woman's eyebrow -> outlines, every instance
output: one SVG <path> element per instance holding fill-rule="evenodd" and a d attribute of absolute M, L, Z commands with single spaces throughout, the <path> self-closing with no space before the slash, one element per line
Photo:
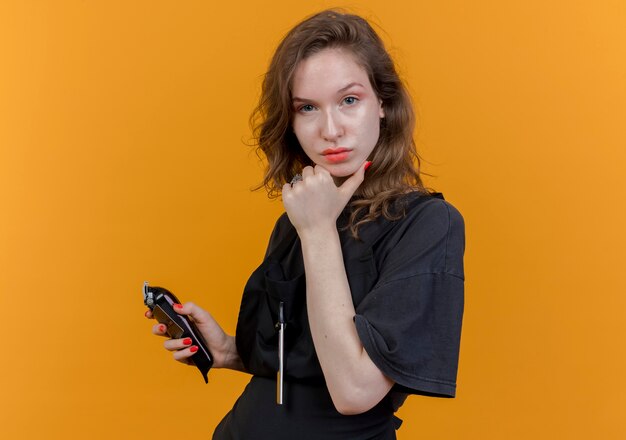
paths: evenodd
<path fill-rule="evenodd" d="M 365 87 L 361 84 L 356 82 L 352 82 L 338 90 L 338 91 L 335 93 L 340 94 L 348 90 L 353 87 L 358 86 L 363 88 Z M 310 99 L 302 98 L 294 96 L 292 99 L 292 102 L 306 102 L 311 101 Z"/>
<path fill-rule="evenodd" d="M 355 86 L 365 87 L 361 84 L 356 82 L 353 82 L 338 90 L 337 93 L 342 93 Z"/>

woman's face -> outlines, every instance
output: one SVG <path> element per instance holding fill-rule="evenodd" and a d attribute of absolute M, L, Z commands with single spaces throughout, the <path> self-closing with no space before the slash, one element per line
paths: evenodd
<path fill-rule="evenodd" d="M 295 70 L 292 85 L 292 103 L 294 108 L 293 129 L 299 142 L 307 156 L 316 164 L 328 170 L 332 176 L 339 178 L 352 175 L 368 158 L 378 142 L 380 130 L 380 118 L 384 117 L 382 103 L 375 94 L 365 70 L 355 62 L 353 55 L 343 49 L 324 49 L 300 62 Z"/>

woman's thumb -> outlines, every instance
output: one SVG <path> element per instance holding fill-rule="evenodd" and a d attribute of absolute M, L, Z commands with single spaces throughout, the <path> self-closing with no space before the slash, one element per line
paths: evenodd
<path fill-rule="evenodd" d="M 348 197 L 351 197 L 356 191 L 363 181 L 365 172 L 368 169 L 372 162 L 367 160 L 354 174 L 344 181 L 340 188 Z"/>

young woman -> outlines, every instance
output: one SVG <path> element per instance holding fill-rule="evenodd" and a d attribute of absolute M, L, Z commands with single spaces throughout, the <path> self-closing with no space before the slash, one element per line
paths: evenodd
<path fill-rule="evenodd" d="M 249 385 L 216 430 L 213 439 L 393 439 L 400 420 L 393 416 L 408 394 L 454 397 L 463 306 L 464 276 L 463 272 L 464 228 L 462 216 L 437 193 L 429 193 L 421 182 L 413 137 L 414 115 L 408 95 L 381 40 L 364 18 L 332 10 L 310 17 L 291 30 L 277 48 L 264 81 L 260 102 L 252 117 L 259 148 L 269 162 L 263 183 L 272 197 L 281 195 L 286 213 L 277 220 L 263 263 L 251 276 L 243 292 L 236 337 L 226 335 L 210 314 L 191 302 L 177 306 L 177 311 L 194 319 L 214 355 L 214 368 L 229 368 L 253 374 Z M 185 363 L 197 349 L 187 341 L 170 339 L 164 343 L 177 360 Z M 154 325 L 153 333 L 164 336 L 164 325 Z M 276 378 L 282 351 L 284 374 Z M 281 327 L 283 344 L 278 341 Z"/>

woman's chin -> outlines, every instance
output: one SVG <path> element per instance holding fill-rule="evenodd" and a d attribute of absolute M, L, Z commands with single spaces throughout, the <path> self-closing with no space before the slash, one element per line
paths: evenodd
<path fill-rule="evenodd" d="M 358 166 L 345 164 L 337 165 L 325 167 L 334 178 L 344 179 L 352 175 L 358 171 Z"/>
<path fill-rule="evenodd" d="M 337 168 L 328 170 L 337 186 L 341 186 L 345 180 L 346 180 L 355 173 L 359 169 L 352 166 L 353 167 L 347 168 Z"/>

